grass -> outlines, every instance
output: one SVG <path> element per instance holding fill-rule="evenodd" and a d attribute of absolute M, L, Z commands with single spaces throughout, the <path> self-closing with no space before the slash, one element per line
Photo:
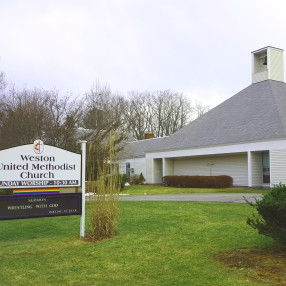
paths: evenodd
<path fill-rule="evenodd" d="M 100 286 L 127 285 L 147 285 L 166 286 L 170 285 L 215 286 L 274 285 L 270 282 L 252 279 L 252 272 L 248 269 L 233 271 L 214 258 L 214 254 L 239 249 L 265 248 L 273 245 L 273 240 L 259 235 L 246 224 L 246 218 L 251 215 L 252 210 L 248 205 L 234 204 L 179 202 L 119 202 L 120 213 L 119 228 L 119 235 L 111 239 L 93 243 L 79 239 L 79 217 L 75 216 L 7 221 L 0 221 L 0 285 L 96 285 Z M 89 204 L 87 204 L 87 222 L 89 218 Z"/>
<path fill-rule="evenodd" d="M 147 194 L 145 195 L 166 194 L 182 194 L 203 193 L 261 193 L 263 194 L 268 192 L 268 190 L 257 189 L 251 188 L 227 188 L 223 189 L 205 188 L 185 188 L 167 187 L 159 185 L 133 185 L 135 186 L 130 186 L 123 188 L 125 189 L 121 192 L 124 194 L 137 195 L 142 195 Z"/>

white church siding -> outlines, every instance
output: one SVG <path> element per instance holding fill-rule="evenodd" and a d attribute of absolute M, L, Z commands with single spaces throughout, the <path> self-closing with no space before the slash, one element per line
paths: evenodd
<path fill-rule="evenodd" d="M 120 163 L 120 173 L 126 173 L 126 163 L 130 163 L 130 168 L 131 170 L 130 175 L 142 173 L 146 180 L 146 183 L 153 184 L 158 184 L 162 183 L 162 177 L 168 175 L 228 175 L 233 177 L 235 187 L 236 186 L 249 186 L 248 173 L 248 163 L 247 152 L 239 152 L 241 153 L 219 154 L 213 154 L 197 156 L 172 157 L 170 158 L 166 157 L 160 158 L 160 153 L 156 154 L 157 158 L 152 157 L 127 159 Z M 270 168 L 271 172 L 270 177 L 272 186 L 281 182 L 286 184 L 286 149 L 280 150 L 270 150 Z M 251 186 L 254 187 L 263 185 L 262 179 L 263 177 L 262 166 L 262 151 L 251 151 L 251 181 Z M 264 145 L 272 146 L 272 142 L 265 142 L 261 147 L 259 142 L 253 149 L 257 149 L 265 147 Z M 275 141 L 273 147 L 281 146 Z M 251 147 L 253 143 L 251 144 L 244 146 L 247 147 Z M 168 153 L 164 151 L 165 155 Z"/>
<path fill-rule="evenodd" d="M 162 159 L 154 159 L 153 162 L 153 184 L 160 184 L 162 183 L 163 169 L 162 163 Z"/>
<path fill-rule="evenodd" d="M 153 185 L 153 168 L 154 170 L 153 160 L 151 159 L 146 159 L 146 176 L 144 176 L 147 183 L 152 183 Z"/>
<path fill-rule="evenodd" d="M 270 180 L 271 186 L 281 183 L 286 184 L 286 149 L 284 150 L 270 150 Z"/>
<path fill-rule="evenodd" d="M 141 172 L 146 179 L 146 159 L 144 158 L 134 158 L 132 159 L 123 160 L 119 165 L 119 171 L 122 175 L 122 173 L 127 173 L 126 166 L 127 163 L 131 164 L 130 165 L 130 175 L 140 175 Z"/>
<path fill-rule="evenodd" d="M 120 174 L 124 174 L 125 173 L 126 175 L 126 161 L 124 160 L 122 161 L 120 161 L 119 164 L 119 172 Z"/>
<path fill-rule="evenodd" d="M 279 81 L 284 81 L 284 73 L 283 56 L 283 52 L 282 50 L 274 49 L 269 49 L 268 52 L 269 55 L 268 56 L 271 60 L 272 65 L 268 68 L 269 72 L 269 77 L 274 80 Z"/>
<path fill-rule="evenodd" d="M 202 175 L 206 176 L 213 175 L 228 175 L 232 177 L 234 181 L 234 185 L 241 186 L 248 186 L 247 157 L 247 153 L 243 154 L 224 155 L 208 156 L 199 156 L 188 158 L 178 158 L 174 160 L 174 175 Z"/>
<path fill-rule="evenodd" d="M 141 172 L 145 178 L 146 174 L 146 169 L 145 158 L 140 158 L 139 160 L 139 158 L 133 161 L 133 167 L 131 168 L 134 168 L 134 174 L 139 175 L 140 175 Z"/>
<path fill-rule="evenodd" d="M 163 158 L 163 176 L 175 175 L 174 174 L 174 158 Z"/>
<path fill-rule="evenodd" d="M 252 186 L 262 186 L 263 182 L 262 177 L 263 177 L 262 166 L 262 153 L 260 152 L 252 152 L 252 157 L 251 155 L 252 163 L 251 161 L 252 171 Z"/>

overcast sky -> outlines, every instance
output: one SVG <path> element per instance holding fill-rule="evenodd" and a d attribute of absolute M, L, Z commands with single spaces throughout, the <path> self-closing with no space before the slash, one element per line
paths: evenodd
<path fill-rule="evenodd" d="M 131 90 L 148 91 L 169 89 L 182 92 L 189 97 L 215 106 L 251 84 L 251 52 L 266 46 L 272 46 L 286 50 L 286 0 L 280 0 L 67 0 L 0 0 L 0 71 L 5 72 L 7 81 L 20 89 L 37 87 L 47 89 L 58 88 L 62 94 L 69 92 L 75 95 L 82 95 L 91 88 L 96 81 L 109 84 L 112 90 L 125 95 Z"/>

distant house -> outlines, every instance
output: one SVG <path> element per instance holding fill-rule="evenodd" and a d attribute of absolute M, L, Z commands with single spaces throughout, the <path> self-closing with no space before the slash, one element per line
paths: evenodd
<path fill-rule="evenodd" d="M 200 117 L 168 137 L 136 141 L 127 144 L 125 156 L 121 164 L 121 172 L 133 174 L 143 173 L 147 183 L 156 184 L 162 182 L 162 177 L 168 175 L 228 175 L 232 177 L 236 186 L 272 186 L 281 182 L 286 184 L 286 85 L 284 81 L 283 58 L 283 50 L 271 46 L 252 52 L 253 63 L 252 84 Z"/>

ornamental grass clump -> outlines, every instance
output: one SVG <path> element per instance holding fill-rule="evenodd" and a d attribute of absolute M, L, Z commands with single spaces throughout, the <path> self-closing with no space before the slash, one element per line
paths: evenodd
<path fill-rule="evenodd" d="M 93 193 L 91 204 L 91 229 L 89 236 L 92 241 L 98 241 L 110 238 L 117 234 L 118 214 L 118 200 L 120 189 L 121 177 L 118 173 L 115 163 L 116 150 L 114 144 L 114 138 L 111 136 L 110 142 L 104 147 L 109 149 L 109 156 L 102 162 L 97 162 L 96 170 L 98 171 L 94 175 L 97 179 L 89 178 L 90 183 L 89 186 L 89 191 Z M 89 172 L 90 176 L 92 177 L 93 172 Z M 93 148 L 92 144 L 89 148 Z"/>
<path fill-rule="evenodd" d="M 265 194 L 261 200 L 256 200 L 255 204 L 248 202 L 248 204 L 256 209 L 258 214 L 253 214 L 253 218 L 248 218 L 247 223 L 253 228 L 258 230 L 259 234 L 271 237 L 278 242 L 285 245 L 286 243 L 286 185 L 280 183 L 279 185 L 275 185 L 269 193 Z"/>

